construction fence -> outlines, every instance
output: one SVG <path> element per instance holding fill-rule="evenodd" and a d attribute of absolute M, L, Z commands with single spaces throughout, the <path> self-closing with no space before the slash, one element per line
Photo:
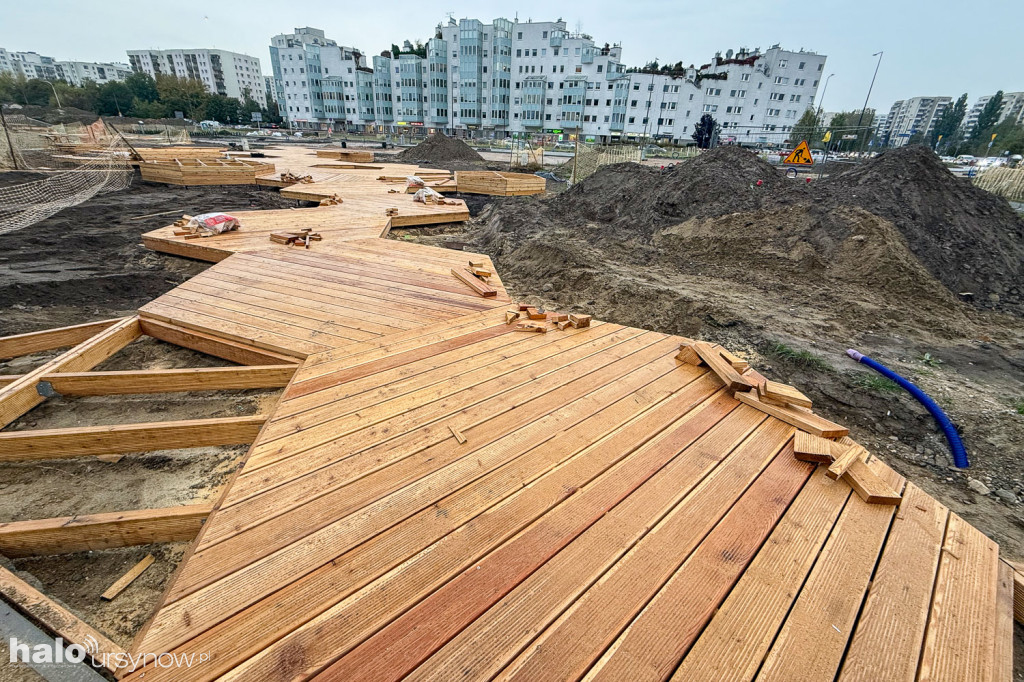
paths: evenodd
<path fill-rule="evenodd" d="M 77 124 L 51 126 L 39 121 L 18 117 L 5 116 L 0 123 L 0 235 L 24 228 L 99 194 L 128 188 L 135 173 L 129 162 L 129 145 L 118 135 L 112 135 L 100 120 L 89 126 Z M 2 171 L 31 173 L 24 182 L 6 182 Z"/>
<path fill-rule="evenodd" d="M 1024 168 L 995 167 L 984 170 L 973 178 L 974 184 L 980 188 L 1001 196 L 1010 201 L 1024 202 Z"/>
<path fill-rule="evenodd" d="M 641 147 L 624 145 L 606 146 L 583 143 L 579 143 L 575 153 L 575 159 L 567 162 L 573 164 L 573 169 L 569 184 L 575 184 L 590 176 L 602 166 L 612 164 L 631 162 L 639 163 L 643 157 Z"/>

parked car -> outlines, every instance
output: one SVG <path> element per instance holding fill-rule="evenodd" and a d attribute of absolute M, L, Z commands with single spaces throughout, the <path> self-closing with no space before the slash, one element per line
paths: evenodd
<path fill-rule="evenodd" d="M 564 151 L 573 152 L 576 148 L 574 143 L 560 142 L 555 145 L 553 151 Z"/>
<path fill-rule="evenodd" d="M 956 157 L 955 162 L 962 165 L 974 165 L 977 160 L 973 155 L 960 155 Z"/>

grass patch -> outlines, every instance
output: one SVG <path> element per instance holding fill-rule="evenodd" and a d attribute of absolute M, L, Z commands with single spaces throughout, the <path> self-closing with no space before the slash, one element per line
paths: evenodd
<path fill-rule="evenodd" d="M 1024 415 L 1024 399 L 1018 399 L 1014 404 L 1014 408 L 1018 414 Z"/>
<path fill-rule="evenodd" d="M 781 342 L 773 342 L 768 344 L 767 353 L 772 356 L 791 362 L 804 368 L 824 372 L 831 372 L 835 369 L 830 365 L 821 357 L 807 350 L 798 350 Z"/>
<path fill-rule="evenodd" d="M 883 376 L 864 373 L 858 373 L 854 379 L 854 384 L 863 389 L 882 394 L 899 392 L 901 389 L 897 383 Z"/>

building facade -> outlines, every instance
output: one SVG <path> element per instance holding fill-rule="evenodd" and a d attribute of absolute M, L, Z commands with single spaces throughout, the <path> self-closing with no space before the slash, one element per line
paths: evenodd
<path fill-rule="evenodd" d="M 1008 119 L 1018 124 L 1024 123 L 1024 92 L 1009 92 L 1004 94 L 996 125 Z M 981 113 L 985 107 L 994 95 L 986 95 L 978 98 L 974 105 L 970 108 L 965 116 L 962 126 L 965 136 L 970 136 L 974 131 Z"/>
<path fill-rule="evenodd" d="M 132 71 L 145 73 L 151 76 L 168 75 L 200 81 L 209 93 L 223 95 L 244 101 L 247 95 L 265 108 L 266 104 L 265 84 L 258 58 L 239 53 L 213 49 L 173 49 L 169 50 L 131 50 L 127 52 Z"/>
<path fill-rule="evenodd" d="M 55 63 L 58 77 L 72 85 L 83 86 L 88 80 L 101 85 L 110 82 L 122 81 L 132 73 L 130 66 L 124 63 L 102 63 L 71 61 L 60 61 Z"/>
<path fill-rule="evenodd" d="M 581 136 L 587 140 L 652 139 L 687 143 L 700 116 L 709 112 L 722 126 L 722 140 L 744 143 L 780 142 L 814 100 L 826 57 L 812 52 L 783 50 L 778 44 L 765 51 L 743 49 L 716 55 L 710 63 L 669 73 L 626 69 L 620 45 L 597 44 L 589 34 L 568 32 L 565 22 L 521 22 L 498 18 L 487 25 L 476 19 L 448 20 L 418 52 L 407 43 L 398 56 L 384 50 L 367 64 L 359 50 L 339 46 L 320 29 L 306 28 L 272 38 L 271 59 L 281 113 L 293 127 L 394 133 L 416 127 L 473 137 L 504 137 L 517 133 Z"/>
<path fill-rule="evenodd" d="M 63 80 L 75 86 L 82 86 L 87 80 L 101 84 L 114 81 L 123 81 L 131 72 L 129 65 L 121 63 L 104 63 L 73 61 L 57 61 L 50 57 L 33 52 L 11 52 L 0 47 L 0 74 L 9 74 L 16 77 L 33 78 L 48 80 Z"/>
<path fill-rule="evenodd" d="M 878 143 L 883 146 L 900 147 L 908 143 L 913 136 L 919 133 L 926 138 L 931 134 L 935 124 L 944 111 L 952 102 L 951 97 L 927 97 L 923 96 L 898 101 L 893 104 L 878 131 Z"/>

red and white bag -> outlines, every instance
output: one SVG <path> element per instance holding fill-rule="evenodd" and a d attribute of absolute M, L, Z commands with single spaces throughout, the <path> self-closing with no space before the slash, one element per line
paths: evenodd
<path fill-rule="evenodd" d="M 229 231 L 236 230 L 239 226 L 239 222 L 235 217 L 222 213 L 208 213 L 194 216 L 189 220 L 188 227 L 198 228 L 198 230 L 212 234 L 220 234 Z"/>

